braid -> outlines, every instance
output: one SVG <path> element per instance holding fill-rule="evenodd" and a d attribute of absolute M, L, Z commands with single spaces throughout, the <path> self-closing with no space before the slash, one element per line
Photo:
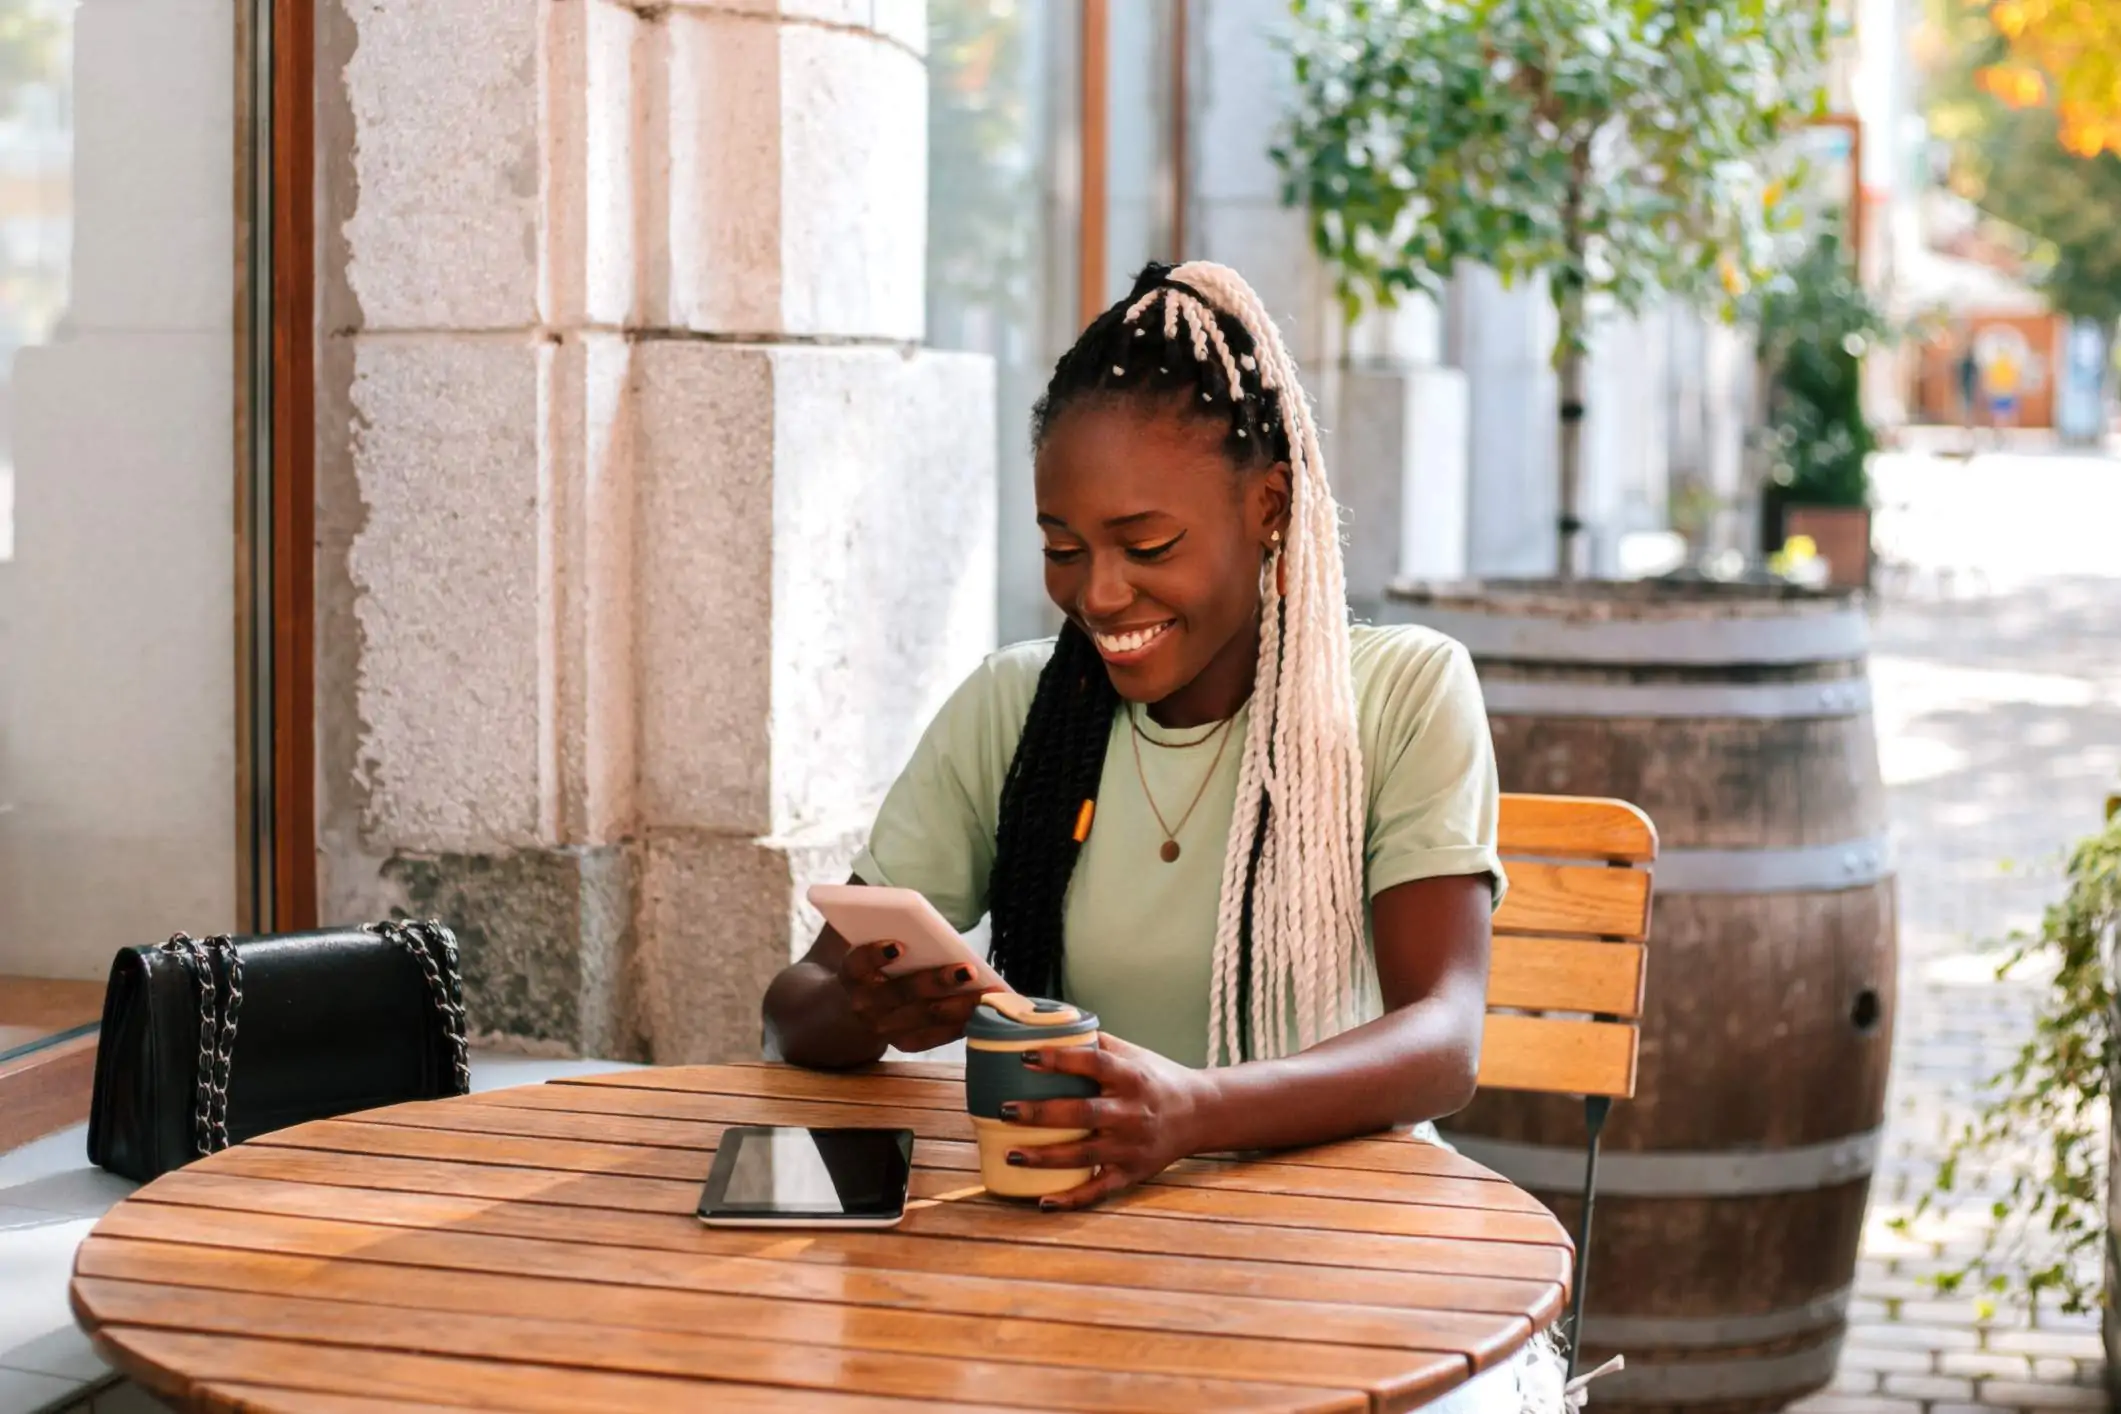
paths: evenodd
<path fill-rule="evenodd" d="M 1038 683 L 1028 717 L 1003 785 L 998 818 L 997 849 L 991 880 L 993 937 L 990 955 L 997 971 L 1017 990 L 1031 996 L 1059 996 L 1063 974 L 1063 916 L 1066 890 L 1080 846 L 1076 828 L 1086 801 L 1094 801 L 1119 698 L 1092 643 L 1071 624 L 1062 633 Z"/>
<path fill-rule="evenodd" d="M 1099 316 L 1060 361 L 1033 414 L 1033 445 L 1041 444 L 1064 409 L 1093 400 L 1146 400 L 1225 426 L 1224 451 L 1240 470 L 1289 464 L 1292 494 L 1288 543 L 1262 566 L 1260 647 L 1222 879 L 1211 985 L 1210 1062 L 1219 1064 L 1288 1050 L 1287 1019 L 1294 1014 L 1298 1049 L 1350 1025 L 1373 967 L 1366 944 L 1362 872 L 1365 813 L 1336 502 L 1327 486 L 1316 429 L 1280 332 L 1250 287 L 1227 267 L 1197 262 L 1145 268 L 1129 295 Z M 1035 995 L 1054 995 L 1062 981 L 1064 896 L 1080 846 L 1078 822 L 1096 791 L 1119 698 L 1091 642 L 1072 623 L 1063 630 L 1037 689 L 1002 791 L 992 885 L 996 967 L 1012 985 Z"/>

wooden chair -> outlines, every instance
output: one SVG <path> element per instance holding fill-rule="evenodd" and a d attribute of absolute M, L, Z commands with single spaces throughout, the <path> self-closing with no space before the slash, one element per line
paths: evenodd
<path fill-rule="evenodd" d="M 1588 1140 L 1569 1322 L 1571 1376 L 1575 1371 L 1586 1289 L 1600 1136 L 1614 1100 L 1634 1095 L 1646 965 L 1646 945 L 1657 842 L 1654 825 L 1640 809 L 1618 800 L 1506 793 L 1501 799 L 1499 842 L 1510 885 L 1496 918 L 1479 1087 L 1583 1096 Z"/>

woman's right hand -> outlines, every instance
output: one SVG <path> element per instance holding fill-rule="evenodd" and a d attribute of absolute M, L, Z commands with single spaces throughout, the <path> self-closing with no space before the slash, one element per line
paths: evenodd
<path fill-rule="evenodd" d="M 982 997 L 1007 985 L 983 963 L 958 964 L 885 977 L 882 970 L 900 955 L 898 944 L 881 942 L 849 946 L 842 960 L 838 978 L 848 997 L 850 1010 L 887 1045 L 905 1053 L 920 1053 L 962 1038 L 971 1015 Z"/>

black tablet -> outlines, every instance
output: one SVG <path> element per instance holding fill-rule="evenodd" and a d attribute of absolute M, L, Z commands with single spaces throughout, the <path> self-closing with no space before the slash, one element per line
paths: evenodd
<path fill-rule="evenodd" d="M 910 1179 L 913 1132 L 903 1129 L 731 1127 L 723 1135 L 696 1212 L 709 1226 L 891 1227 L 903 1218 Z"/>

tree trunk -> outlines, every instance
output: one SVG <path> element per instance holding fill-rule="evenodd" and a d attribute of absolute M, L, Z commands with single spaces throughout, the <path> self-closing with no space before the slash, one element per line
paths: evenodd
<path fill-rule="evenodd" d="M 1558 320 L 1557 341 L 1561 355 L 1558 371 L 1558 446 L 1557 577 L 1568 582 L 1578 575 L 1577 548 L 1583 526 L 1579 514 L 1583 422 L 1585 417 L 1584 368 L 1586 297 L 1584 206 L 1594 132 L 1582 135 L 1571 155 L 1571 178 L 1563 209 L 1563 228 L 1568 264 L 1556 277 L 1561 283 L 1554 291 Z"/>
<path fill-rule="evenodd" d="M 1580 571 L 1577 554 L 1582 528 L 1579 512 L 1583 422 L 1586 411 L 1583 398 L 1584 356 L 1579 348 L 1570 348 L 1563 356 L 1559 370 L 1558 433 L 1559 502 L 1557 523 L 1558 539 L 1557 576 L 1564 581 L 1573 580 Z"/>

